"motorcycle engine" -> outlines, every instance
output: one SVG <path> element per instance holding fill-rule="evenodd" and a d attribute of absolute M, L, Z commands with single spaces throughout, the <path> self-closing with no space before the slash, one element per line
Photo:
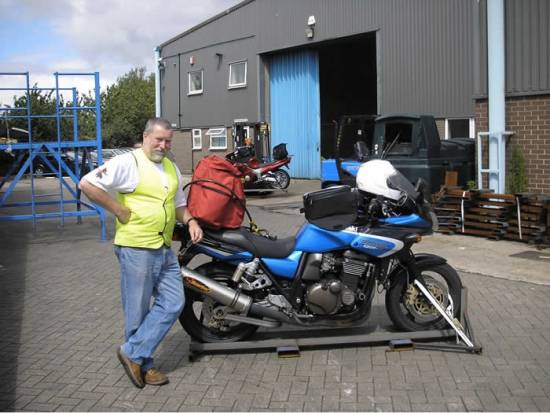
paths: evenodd
<path fill-rule="evenodd" d="M 318 270 L 319 278 L 317 282 L 312 283 L 307 287 L 305 295 L 305 302 L 307 307 L 310 312 L 318 315 L 328 315 L 335 314 L 341 311 L 350 311 L 354 309 L 358 300 L 364 300 L 365 296 L 359 287 L 363 286 L 365 281 L 371 273 L 373 265 L 359 258 L 363 258 L 365 256 L 349 251 L 347 251 L 342 254 L 334 254 L 332 253 L 322 254 Z"/>

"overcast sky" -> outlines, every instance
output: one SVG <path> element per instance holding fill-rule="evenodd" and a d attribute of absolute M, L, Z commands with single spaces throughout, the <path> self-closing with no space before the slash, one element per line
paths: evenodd
<path fill-rule="evenodd" d="M 154 49 L 157 45 L 240 2 L 240 0 L 27 0 L 0 0 L 0 72 L 30 72 L 30 84 L 38 83 L 38 87 L 53 87 L 55 83 L 54 72 L 100 72 L 102 89 L 132 68 L 143 66 L 153 72 Z M 94 87 L 90 77 L 63 78 L 61 87 L 78 87 L 83 93 Z M 24 77 L 0 76 L 0 87 L 24 87 Z M 0 92 L 0 103 L 11 103 L 11 98 Z"/>

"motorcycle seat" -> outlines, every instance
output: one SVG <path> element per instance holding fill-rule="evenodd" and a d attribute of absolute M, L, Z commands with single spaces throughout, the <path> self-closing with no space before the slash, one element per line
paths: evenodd
<path fill-rule="evenodd" d="M 216 231 L 204 228 L 204 238 L 240 247 L 251 253 L 255 256 L 263 258 L 283 258 L 287 257 L 294 251 L 295 245 L 295 237 L 290 237 L 282 239 L 273 240 L 260 235 L 255 234 L 244 228 L 233 230 L 218 230 Z"/>

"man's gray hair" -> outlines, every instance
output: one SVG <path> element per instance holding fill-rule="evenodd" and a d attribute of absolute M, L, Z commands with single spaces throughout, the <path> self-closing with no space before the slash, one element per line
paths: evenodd
<path fill-rule="evenodd" d="M 172 128 L 170 122 L 164 118 L 154 117 L 155 118 L 150 118 L 147 122 L 145 126 L 144 133 L 146 135 L 150 134 L 156 126 L 158 126 L 163 129 L 167 130 L 171 130 Z"/>

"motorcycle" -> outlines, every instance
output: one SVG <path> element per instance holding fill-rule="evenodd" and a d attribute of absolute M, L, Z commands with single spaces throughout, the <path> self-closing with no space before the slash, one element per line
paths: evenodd
<path fill-rule="evenodd" d="M 414 254 L 411 247 L 432 232 L 437 220 L 424 193 L 425 184 L 421 179 L 415 187 L 386 161 L 377 160 L 364 163 L 357 174 L 357 190 L 341 185 L 303 195 L 306 221 L 295 236 L 280 239 L 252 232 L 243 227 L 236 230 L 212 230 L 204 227 L 204 240 L 194 245 L 184 239 L 188 231 L 181 225 L 174 234 L 183 241 L 179 256 L 186 297 L 180 321 L 186 332 L 196 341 L 213 343 L 246 340 L 260 327 L 275 328 L 285 325 L 313 328 L 362 325 L 369 316 L 375 294 L 385 289 L 385 306 L 389 317 L 397 329 L 407 331 L 442 329 L 460 313 L 462 284 L 457 272 L 441 257 L 430 254 Z M 186 265 L 199 253 L 212 260 L 192 270 Z"/>
<path fill-rule="evenodd" d="M 290 184 L 290 174 L 281 168 L 286 167 L 288 170 L 291 159 L 287 152 L 285 144 L 280 144 L 273 149 L 274 161 L 262 164 L 255 155 L 254 146 L 245 146 L 237 147 L 233 152 L 226 155 L 226 159 L 235 165 L 242 173 L 244 180 L 244 188 L 245 192 L 263 192 L 278 189 L 285 191 Z"/>

